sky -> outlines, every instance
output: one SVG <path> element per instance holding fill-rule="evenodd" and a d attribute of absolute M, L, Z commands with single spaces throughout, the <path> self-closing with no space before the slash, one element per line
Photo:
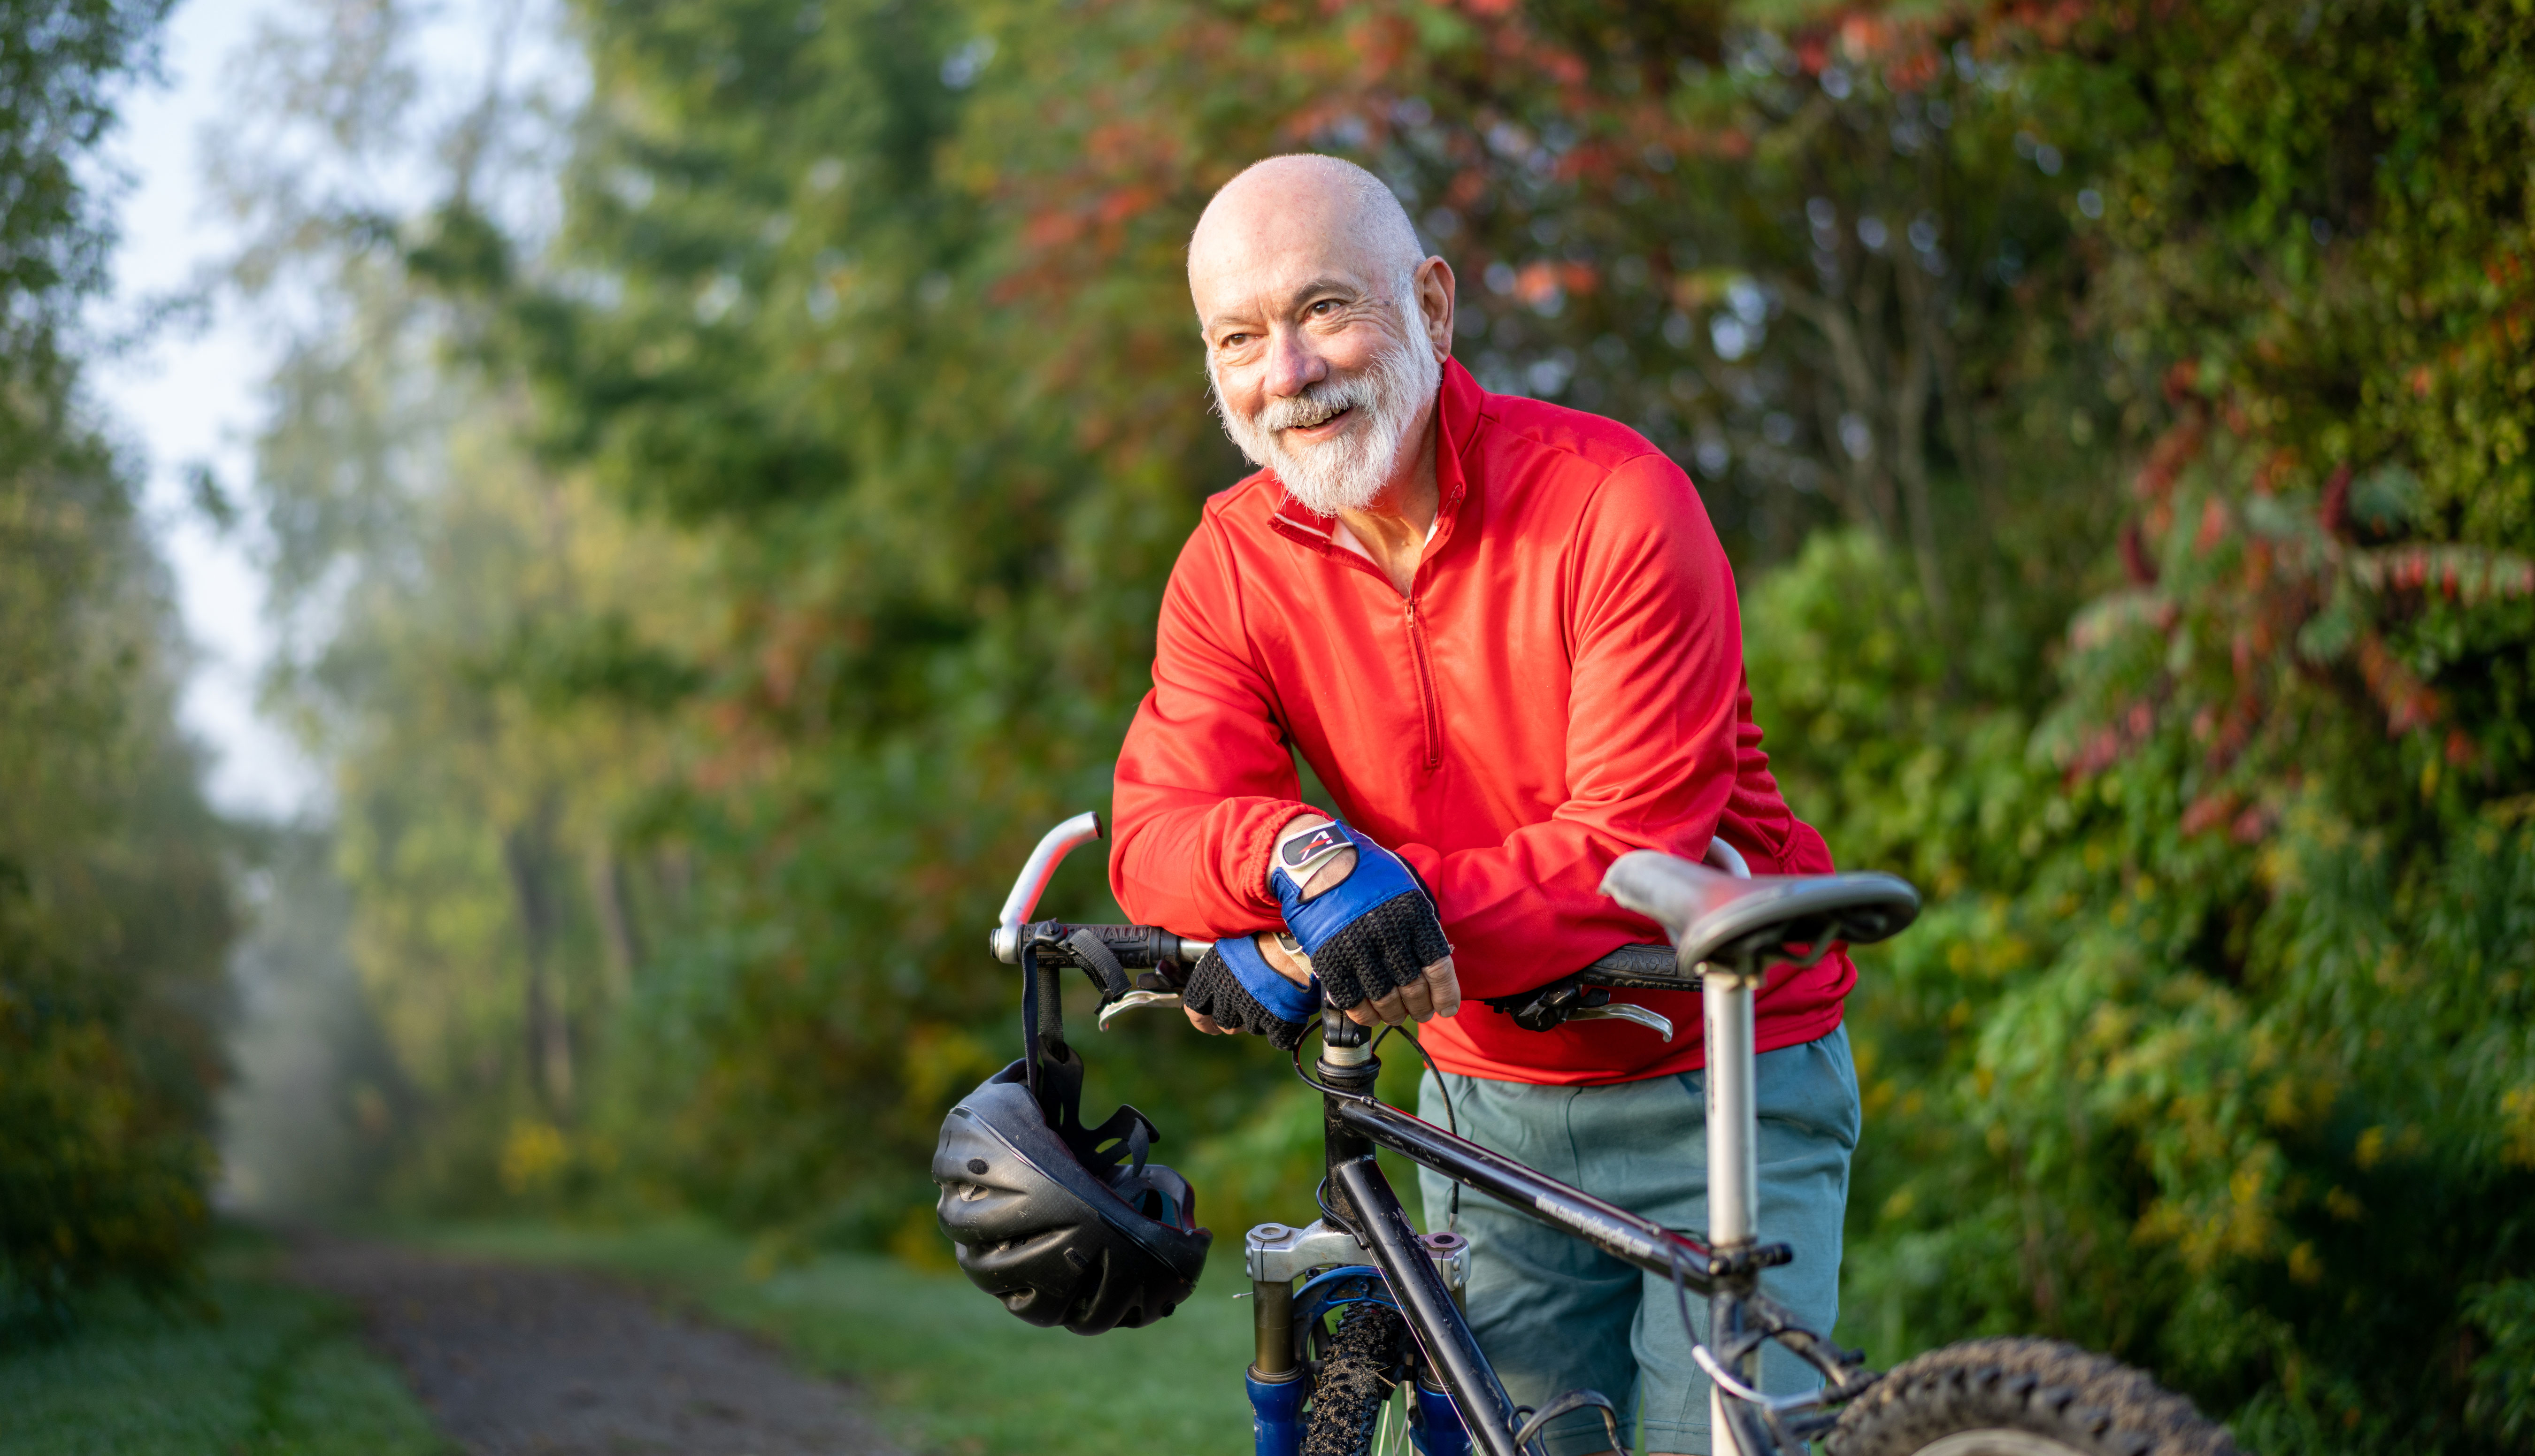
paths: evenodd
<path fill-rule="evenodd" d="M 114 430 L 135 444 L 149 470 L 143 510 L 173 574 L 179 607 L 198 655 L 181 702 L 184 724 L 214 755 L 208 792 L 224 813 L 285 819 L 324 810 L 324 782 L 316 766 L 256 706 L 256 680 L 272 649 L 273 636 L 263 620 L 263 583 L 244 533 L 223 535 L 188 508 L 181 473 L 190 462 L 210 462 L 234 499 L 248 476 L 247 445 L 259 415 L 259 382 L 267 376 L 271 354 L 247 318 L 230 306 L 215 311 L 207 328 L 168 327 L 129 354 L 93 365 L 91 384 Z M 164 38 L 164 85 L 141 87 L 123 105 L 123 124 L 105 149 L 110 164 L 130 179 L 118 209 L 121 231 L 106 318 L 129 318 L 147 299 L 180 290 L 220 256 L 228 235 L 208 211 L 201 179 L 201 132 L 221 100 L 221 63 L 243 46 L 274 0 L 181 0 Z"/>
<path fill-rule="evenodd" d="M 275 646 L 252 520 L 224 534 L 191 508 L 186 473 L 197 463 L 210 464 L 231 500 L 244 505 L 251 480 L 250 443 L 263 416 L 262 388 L 278 351 L 271 323 L 278 306 L 251 311 L 230 294 L 217 294 L 203 321 L 162 327 L 136 349 L 94 363 L 89 381 L 112 430 L 130 443 L 148 474 L 143 511 L 173 576 L 179 608 L 198 654 L 180 705 L 184 724 L 212 753 L 208 791 L 216 807 L 232 815 L 270 819 L 322 817 L 329 806 L 324 773 L 259 707 L 258 682 Z M 236 235 L 216 213 L 204 181 L 206 128 L 237 102 L 227 72 L 265 22 L 322 23 L 323 0 L 179 0 L 163 38 L 161 80 L 138 86 L 122 104 L 122 124 L 104 150 L 106 186 L 120 190 L 113 289 L 96 314 L 104 334 L 139 315 L 150 301 L 183 291 L 234 250 Z M 441 0 L 412 7 L 411 52 L 422 90 L 410 120 L 421 138 L 481 96 L 495 35 L 509 37 L 504 73 L 514 91 L 533 85 L 569 105 L 577 92 L 578 69 L 541 0 Z M 357 180 L 365 202 L 402 212 L 427 204 L 432 175 L 426 147 L 402 164 L 366 169 Z M 533 189 L 521 220 L 531 235 L 552 199 Z"/>

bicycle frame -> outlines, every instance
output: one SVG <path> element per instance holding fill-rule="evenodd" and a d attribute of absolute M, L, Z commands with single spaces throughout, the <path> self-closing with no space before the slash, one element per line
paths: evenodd
<path fill-rule="evenodd" d="M 1419 1236 L 1375 1160 L 1376 1149 L 1389 1149 L 1650 1273 L 1673 1279 L 1710 1303 L 1710 1344 L 1726 1353 L 1711 1374 L 1711 1427 L 1732 1451 L 1758 1456 L 1779 1447 L 1774 1418 L 1780 1410 L 1854 1394 L 1863 1372 L 1758 1292 L 1759 1272 L 1791 1257 L 1784 1245 L 1761 1245 L 1756 1234 L 1751 980 L 1711 967 L 1702 984 L 1709 1043 L 1708 1117 L 1711 1241 L 1669 1230 L 1381 1102 L 1371 1093 L 1380 1068 L 1366 1030 L 1332 1016 L 1324 1025 L 1335 1031 L 1316 1068 L 1325 1099 L 1326 1217 L 1301 1231 L 1270 1223 L 1250 1231 L 1245 1257 L 1253 1284 L 1256 1357 L 1248 1374 L 1259 1456 L 1295 1456 L 1301 1437 L 1302 1366 L 1296 1334 L 1294 1277 L 1334 1264 L 1314 1283 L 1353 1271 L 1377 1273 L 1406 1325 L 1424 1369 L 1416 1385 L 1418 1443 L 1427 1456 L 1459 1456 L 1473 1445 L 1486 1456 L 1546 1456 L 1539 1434 L 1522 1443 L 1516 1410 L 1474 1339 L 1455 1298 L 1467 1245 L 1454 1235 Z M 1751 1385 L 1760 1345 L 1774 1337 L 1823 1370 L 1832 1388 L 1817 1395 L 1769 1402 Z"/>
<path fill-rule="evenodd" d="M 1541 1429 L 1554 1409 L 1525 1423 L 1476 1342 L 1457 1301 L 1469 1250 L 1456 1234 L 1419 1235 L 1375 1159 L 1386 1148 L 1709 1301 L 1709 1337 L 1693 1354 L 1711 1383 L 1710 1427 L 1719 1456 L 1760 1456 L 1794 1449 L 1830 1419 L 1783 1420 L 1809 1406 L 1818 1412 L 1861 1394 L 1878 1376 L 1759 1291 L 1760 1271 L 1792 1260 L 1789 1247 L 1758 1242 L 1754 999 L 1766 974 L 1757 962 L 1729 965 L 1706 961 L 1696 967 L 1703 1003 L 1709 1225 L 1705 1240 L 1663 1227 L 1379 1101 L 1373 1033 L 1332 1010 L 1323 1013 L 1323 1052 L 1311 1080 L 1324 1094 L 1324 1217 L 1301 1229 L 1267 1223 L 1249 1230 L 1244 1252 L 1254 1300 L 1254 1361 L 1247 1373 L 1258 1456 L 1297 1456 L 1303 1436 L 1304 1340 L 1325 1311 L 1353 1300 L 1376 1299 L 1398 1310 L 1415 1351 L 1411 1426 L 1426 1456 L 1548 1456 Z M 1056 925 L 1025 925 L 1059 859 L 1101 834 L 1097 818 L 1086 814 L 1054 828 L 1040 843 L 1005 905 L 992 942 L 997 958 L 1015 963 L 1067 938 Z M 1824 1388 L 1773 1399 L 1756 1389 L 1759 1351 L 1773 1340 L 1822 1372 Z M 1207 944 L 1141 927 L 1082 927 L 1114 952 L 1129 948 L 1192 964 Z M 1116 996 L 1119 1006 L 1178 1001 L 1143 990 Z"/>

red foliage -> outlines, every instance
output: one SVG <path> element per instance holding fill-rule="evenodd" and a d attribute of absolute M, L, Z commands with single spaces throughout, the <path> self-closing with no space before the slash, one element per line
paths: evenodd
<path fill-rule="evenodd" d="M 1915 91 L 1930 86 L 1943 72 L 1944 60 L 1936 48 L 1931 45 L 1921 47 L 1886 67 L 1885 77 L 1886 85 L 1897 92 Z"/>
<path fill-rule="evenodd" d="M 2160 502 L 2165 498 L 2184 467 L 2199 455 L 2205 439 L 2205 422 L 2198 411 L 2195 411 L 2157 438 L 2133 483 L 2135 492 L 2142 501 Z"/>
<path fill-rule="evenodd" d="M 2229 514 L 2224 504 L 2214 496 L 2204 500 L 2199 523 L 2194 541 L 2195 552 L 2205 554 L 2223 539 L 2229 524 Z"/>
<path fill-rule="evenodd" d="M 2066 771 L 2066 780 L 2072 784 L 2092 776 L 2117 761 L 2153 732 L 2156 724 L 2156 708 L 2147 698 L 2133 700 L 2112 723 L 2099 728 L 2089 735 L 2072 758 Z"/>
<path fill-rule="evenodd" d="M 2337 537 L 2344 536 L 2348 522 L 2352 469 L 2346 462 L 2337 466 L 2328 480 L 2319 511 L 2319 519 L 2324 531 Z"/>
<path fill-rule="evenodd" d="M 2399 736 L 2430 725 L 2440 714 L 2440 698 L 2388 649 L 2380 636 L 2370 632 L 2358 643 L 2358 662 L 2364 683 L 2386 713 L 2388 734 Z"/>
<path fill-rule="evenodd" d="M 2146 550 L 2140 524 L 2133 520 L 2124 526 L 2120 539 L 2121 557 L 2129 579 L 2135 585 L 2146 586 L 2156 584 L 2158 573 Z"/>
<path fill-rule="evenodd" d="M 2247 807 L 2236 818 L 2230 827 L 2231 837 L 2240 844 L 2249 845 L 2258 842 L 2269 830 L 2276 819 L 2276 813 L 2269 805 L 2257 803 Z"/>
<path fill-rule="evenodd" d="M 2196 394 L 2200 363 L 2195 359 L 2183 359 L 2169 368 L 2163 379 L 2163 392 L 2169 403 L 2180 405 Z"/>
<path fill-rule="evenodd" d="M 2205 832 L 2233 817 L 2239 807 L 2239 797 L 2232 789 L 2222 789 L 2196 799 L 2187 808 L 2180 820 L 2180 830 L 2187 836 L 2195 836 Z"/>
<path fill-rule="evenodd" d="M 1526 265 L 1516 273 L 1515 297 L 1525 306 L 1537 307 L 1560 294 L 1562 290 L 1558 267 L 1546 261 L 1536 261 Z"/>

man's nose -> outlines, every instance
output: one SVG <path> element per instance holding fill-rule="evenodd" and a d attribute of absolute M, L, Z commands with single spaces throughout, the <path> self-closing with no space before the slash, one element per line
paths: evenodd
<path fill-rule="evenodd" d="M 1263 385 L 1271 397 L 1294 397 L 1328 376 L 1330 371 L 1327 362 L 1298 330 L 1279 329 L 1271 332 L 1268 346 L 1268 369 Z"/>

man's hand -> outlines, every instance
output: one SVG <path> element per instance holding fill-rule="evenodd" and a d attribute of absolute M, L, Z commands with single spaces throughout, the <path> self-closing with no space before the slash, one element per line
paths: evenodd
<path fill-rule="evenodd" d="M 1194 967 L 1182 991 L 1183 1008 L 1193 1025 L 1211 1034 L 1246 1032 L 1267 1037 L 1281 1051 L 1296 1048 L 1320 1012 L 1322 1000 L 1318 983 L 1307 975 L 1297 978 L 1269 965 L 1255 939 L 1237 936 L 1217 940 Z"/>
<path fill-rule="evenodd" d="M 1449 945 L 1432 902 L 1404 863 L 1373 841 L 1320 815 L 1300 817 L 1279 832 L 1270 863 L 1269 886 L 1283 903 L 1286 921 L 1303 953 L 1268 959 L 1283 974 L 1318 972 L 1331 1000 L 1361 1025 L 1421 1021 L 1457 1012 L 1459 997 Z"/>
<path fill-rule="evenodd" d="M 1455 1015 L 1461 1002 L 1453 961 L 1449 954 L 1423 967 L 1417 978 L 1403 985 L 1395 985 L 1346 1009 L 1347 1016 L 1359 1025 L 1397 1024 Z M 1351 842 L 1330 853 L 1304 857 L 1296 876 L 1305 901 L 1316 899 L 1346 881 L 1361 858 Z M 1266 966 L 1298 988 L 1312 985 L 1313 962 L 1291 936 L 1264 933 L 1252 938 L 1255 951 Z M 1243 1027 L 1227 1027 L 1194 1005 L 1183 1005 L 1191 1025 L 1207 1034 L 1237 1034 Z M 1310 831 L 1333 824 L 1324 817 L 1315 816 L 1297 820 L 1279 839 L 1285 843 L 1308 842 Z"/>
<path fill-rule="evenodd" d="M 1358 1024 L 1424 1022 L 1438 1016 L 1452 1016 L 1457 1012 L 1460 1001 L 1455 970 L 1450 956 L 1425 968 L 1419 981 L 1350 1008 L 1344 1013 Z M 1288 953 L 1275 934 L 1263 934 L 1254 938 L 1254 945 L 1267 965 L 1297 986 L 1309 986 L 1311 977 L 1308 960 L 1297 953 Z M 1237 1035 L 1243 1028 L 1222 1026 L 1210 1016 L 1184 1004 L 1186 1017 L 1196 1029 L 1211 1035 Z"/>
<path fill-rule="evenodd" d="M 1394 989 L 1346 1010 L 1347 1016 L 1358 1024 L 1424 1022 L 1438 1016 L 1450 1017 L 1458 1011 L 1460 1000 L 1453 963 L 1450 956 L 1425 967 L 1418 982 Z M 1308 957 L 1286 951 L 1280 937 L 1265 934 L 1258 939 L 1263 957 L 1270 967 L 1300 985 L 1311 973 Z M 1323 888 L 1331 887 L 1344 875 L 1336 874 Z"/>

